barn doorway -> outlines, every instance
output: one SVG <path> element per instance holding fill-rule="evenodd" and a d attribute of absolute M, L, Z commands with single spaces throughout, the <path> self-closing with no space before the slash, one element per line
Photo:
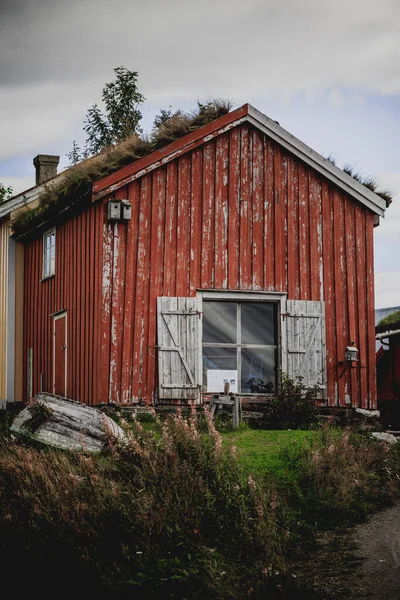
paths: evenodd
<path fill-rule="evenodd" d="M 53 393 L 66 398 L 67 392 L 67 312 L 65 311 L 54 316 L 53 319 Z"/>

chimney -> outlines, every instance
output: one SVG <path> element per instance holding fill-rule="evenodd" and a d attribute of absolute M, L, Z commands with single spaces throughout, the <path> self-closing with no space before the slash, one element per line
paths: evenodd
<path fill-rule="evenodd" d="M 52 178 L 57 175 L 57 167 L 59 163 L 60 157 L 55 155 L 49 155 L 39 154 L 33 159 L 33 163 L 35 167 L 36 171 L 36 185 L 39 185 Z"/>

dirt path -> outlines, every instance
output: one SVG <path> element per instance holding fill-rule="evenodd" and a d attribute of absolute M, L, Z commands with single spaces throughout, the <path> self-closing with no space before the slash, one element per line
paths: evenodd
<path fill-rule="evenodd" d="M 346 533 L 321 533 L 318 539 L 319 550 L 310 558 L 298 561 L 292 570 L 297 580 L 307 586 L 308 590 L 299 600 L 314 598 L 320 600 L 400 600 L 400 503 L 372 516 L 365 522 L 353 528 Z"/>
<path fill-rule="evenodd" d="M 361 598 L 371 600 L 400 600 L 400 503 L 395 506 L 373 516 L 365 523 L 356 527 L 351 536 L 355 546 L 355 555 L 362 560 L 354 575 L 351 588 L 354 600 Z"/>

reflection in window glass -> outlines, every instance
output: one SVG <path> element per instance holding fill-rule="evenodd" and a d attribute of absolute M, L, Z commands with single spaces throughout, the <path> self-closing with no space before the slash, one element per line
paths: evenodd
<path fill-rule="evenodd" d="M 229 302 L 205 302 L 203 308 L 203 341 L 211 343 L 236 343 L 237 337 L 237 303 Z"/>
<path fill-rule="evenodd" d="M 43 278 L 48 277 L 55 274 L 55 232 L 54 230 L 43 235 Z"/>
<path fill-rule="evenodd" d="M 275 345 L 275 305 L 271 303 L 264 303 L 249 302 L 241 304 L 241 344 L 254 344 Z"/>
<path fill-rule="evenodd" d="M 214 346 L 209 347 L 203 347 L 203 379 L 204 389 L 207 389 L 207 370 L 237 370 L 237 352 L 236 348 L 230 348 Z M 206 391 L 219 392 L 222 390 L 208 390 Z"/>
<path fill-rule="evenodd" d="M 264 394 L 276 391 L 277 367 L 277 303 L 264 301 L 219 301 L 213 300 L 203 302 L 203 382 L 204 390 L 210 392 L 222 392 L 224 377 L 235 383 L 235 391 L 242 393 Z M 216 385 L 219 389 L 207 389 L 207 383 Z"/>
<path fill-rule="evenodd" d="M 275 381 L 276 377 L 275 364 L 275 348 L 242 348 L 241 353 L 241 391 L 245 393 L 271 393 L 275 391 Z"/>

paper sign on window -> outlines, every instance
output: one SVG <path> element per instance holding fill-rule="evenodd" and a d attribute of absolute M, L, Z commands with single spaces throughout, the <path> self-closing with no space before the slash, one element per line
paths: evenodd
<path fill-rule="evenodd" d="M 237 370 L 218 370 L 215 369 L 211 370 L 207 370 L 207 392 L 223 393 L 225 384 L 227 381 L 230 385 L 230 392 L 237 393 L 238 389 Z"/>

